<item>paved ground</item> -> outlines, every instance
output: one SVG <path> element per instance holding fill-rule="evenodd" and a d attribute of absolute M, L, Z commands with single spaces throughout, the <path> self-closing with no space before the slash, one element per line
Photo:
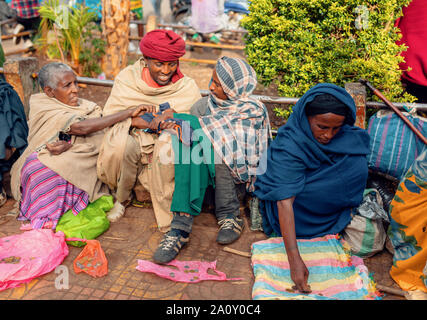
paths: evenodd
<path fill-rule="evenodd" d="M 224 251 L 224 246 L 218 245 L 215 241 L 217 231 L 216 222 L 213 213 L 202 213 L 195 221 L 189 244 L 179 255 L 179 260 L 188 260 L 217 261 L 217 269 L 224 272 L 231 278 L 243 278 L 243 281 L 204 281 L 193 284 L 177 283 L 159 277 L 153 274 L 143 273 L 135 269 L 137 265 L 137 259 L 151 260 L 152 255 L 163 235 L 157 229 L 152 209 L 146 208 L 128 207 L 124 216 L 118 222 L 112 223 L 109 229 L 104 234 L 97 238 L 101 243 L 108 260 L 109 272 L 104 278 L 93 278 L 85 273 L 75 274 L 71 264 L 83 248 L 69 246 L 69 254 L 61 264 L 69 269 L 69 288 L 60 290 L 55 288 L 55 279 L 59 276 L 53 271 L 18 288 L 10 289 L 0 292 L 0 300 L 138 300 L 142 299 L 163 300 L 250 300 L 254 280 L 249 258 Z M 398 288 L 388 274 L 392 256 L 386 251 L 366 260 L 369 270 L 374 273 L 374 278 L 382 285 Z M 14 201 L 10 199 L 0 210 L 0 237 L 20 233 L 19 227 L 21 223 L 11 216 L 7 216 L 7 212 L 12 208 Z M 240 239 L 227 247 L 250 253 L 250 247 L 253 242 L 266 239 L 264 233 L 249 230 L 249 218 L 245 216 L 245 229 Z M 384 300 L 404 299 L 400 296 L 385 295 Z"/>

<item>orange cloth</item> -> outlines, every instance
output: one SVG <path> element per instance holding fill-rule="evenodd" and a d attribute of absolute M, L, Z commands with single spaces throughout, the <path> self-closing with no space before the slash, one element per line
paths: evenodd
<path fill-rule="evenodd" d="M 427 293 L 427 272 L 426 268 L 427 256 L 427 216 L 426 212 L 427 204 L 427 176 L 426 172 L 427 164 L 427 151 L 418 157 L 404 178 L 400 183 L 390 207 L 391 224 L 388 233 L 395 250 L 392 267 L 390 271 L 391 276 L 403 290 L 409 291 L 416 290 L 420 290 Z"/>
<path fill-rule="evenodd" d="M 158 88 L 163 87 L 160 85 L 156 82 L 154 80 L 151 76 L 149 71 L 148 67 L 144 67 L 142 71 L 142 80 L 150 87 L 154 88 Z"/>

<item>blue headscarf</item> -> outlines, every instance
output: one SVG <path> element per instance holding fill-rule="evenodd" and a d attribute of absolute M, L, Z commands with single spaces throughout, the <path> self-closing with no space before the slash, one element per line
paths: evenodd
<path fill-rule="evenodd" d="M 352 98 L 342 87 L 325 83 L 316 85 L 305 93 L 295 106 L 292 114 L 285 125 L 279 128 L 277 135 L 265 155 L 266 159 L 266 170 L 264 174 L 258 175 L 255 184 L 255 194 L 260 200 L 260 210 L 263 216 L 263 225 L 265 233 L 270 234 L 274 231 L 279 235 L 281 234 L 278 220 L 277 201 L 295 197 L 293 206 L 295 219 L 295 227 L 297 238 L 311 238 L 341 232 L 351 220 L 350 214 L 351 208 L 359 205 L 362 200 L 368 173 L 368 169 L 366 156 L 369 152 L 369 136 L 364 130 L 354 126 L 356 115 L 356 108 Z M 330 94 L 346 105 L 349 111 L 344 124 L 332 140 L 327 144 L 320 144 L 313 136 L 305 111 L 305 106 L 320 94 Z"/>

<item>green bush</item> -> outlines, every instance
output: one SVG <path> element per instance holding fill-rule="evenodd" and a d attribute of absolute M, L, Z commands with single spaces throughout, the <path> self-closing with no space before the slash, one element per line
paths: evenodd
<path fill-rule="evenodd" d="M 245 39 L 247 60 L 255 69 L 262 84 L 269 85 L 274 82 L 277 86 L 279 95 L 290 97 L 300 97 L 316 83 L 327 82 L 343 86 L 348 82 L 356 82 L 361 78 L 367 79 L 389 99 L 398 102 L 413 102 L 416 98 L 404 92 L 400 80 L 401 72 L 398 64 L 404 59 L 398 54 L 407 48 L 396 45 L 395 41 L 400 38 L 399 30 L 394 25 L 395 20 L 401 15 L 401 8 L 409 4 L 411 0 L 253 0 L 250 5 L 250 12 L 241 22 L 248 33 Z"/>

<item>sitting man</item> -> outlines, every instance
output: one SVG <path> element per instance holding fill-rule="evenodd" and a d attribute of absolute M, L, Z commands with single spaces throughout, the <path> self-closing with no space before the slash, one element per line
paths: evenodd
<path fill-rule="evenodd" d="M 55 229 L 60 217 L 70 208 L 75 215 L 86 208 L 88 204 L 109 193 L 107 186 L 97 179 L 96 165 L 99 147 L 104 135 L 104 129 L 128 118 L 141 115 L 143 108 L 139 107 L 127 110 L 108 116 L 102 116 L 101 108 L 93 102 L 78 98 L 78 87 L 75 74 L 70 67 L 62 63 L 53 62 L 42 67 L 38 75 L 39 82 L 43 92 L 31 96 L 30 102 L 28 146 L 13 166 L 11 170 L 11 188 L 13 196 L 19 203 L 19 220 L 29 221 L 32 229 L 49 228 Z"/>
<path fill-rule="evenodd" d="M 117 124 L 108 130 L 101 147 L 97 165 L 99 178 L 106 183 L 115 194 L 116 199 L 123 204 L 121 214 L 123 214 L 125 206 L 131 198 L 133 189 L 139 181 L 144 188 L 149 191 L 159 230 L 164 232 L 169 229 L 172 216 L 170 209 L 174 188 L 174 166 L 173 162 L 160 161 L 160 156 L 172 150 L 170 134 L 166 133 L 160 135 L 146 131 L 150 128 L 158 128 L 169 112 L 165 112 L 149 123 L 141 118 L 134 118 Z M 158 112 L 159 104 L 168 103 L 171 107 L 169 111 L 184 113 L 189 113 L 192 105 L 201 97 L 199 89 L 194 80 L 182 74 L 179 68 L 179 58 L 185 54 L 185 42 L 180 36 L 170 30 L 153 30 L 145 35 L 140 44 L 140 49 L 144 57 L 121 71 L 116 78 L 110 95 L 103 110 L 105 115 L 110 115 L 120 111 L 129 109 L 141 104 L 155 106 Z"/>

